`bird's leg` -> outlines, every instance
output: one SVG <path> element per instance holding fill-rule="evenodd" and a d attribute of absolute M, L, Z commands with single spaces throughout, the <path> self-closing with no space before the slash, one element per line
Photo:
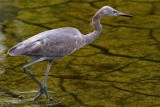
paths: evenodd
<path fill-rule="evenodd" d="M 51 59 L 50 61 L 49 59 L 47 68 L 44 79 L 42 83 L 42 87 L 44 87 L 45 91 L 44 89 L 45 93 L 46 98 L 48 98 L 48 94 L 46 86 L 46 82 L 48 77 L 48 74 L 49 72 L 53 61 Z"/>
<path fill-rule="evenodd" d="M 34 64 L 42 61 L 48 59 L 44 57 L 42 58 L 41 58 L 28 64 L 23 67 L 24 72 L 35 82 L 36 82 L 38 86 L 42 89 L 43 89 L 43 88 L 40 82 L 27 70 L 28 67 Z"/>
<path fill-rule="evenodd" d="M 47 99 L 48 98 L 48 94 L 46 86 L 46 82 L 47 80 L 48 74 L 50 70 L 52 62 L 52 60 L 50 60 L 49 59 L 47 68 L 44 79 L 41 86 L 34 99 L 35 100 L 39 98 L 44 92 Z"/>

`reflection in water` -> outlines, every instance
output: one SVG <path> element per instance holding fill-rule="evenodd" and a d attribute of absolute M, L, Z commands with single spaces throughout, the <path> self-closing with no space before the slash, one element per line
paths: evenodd
<path fill-rule="evenodd" d="M 1 31 L 1 27 L 2 27 L 0 23 L 0 62 L 2 62 L 5 57 L 5 53 L 4 55 L 3 53 L 5 49 L 5 45 L 4 47 L 3 42 L 4 44 L 3 40 L 5 39 L 4 35 Z M 0 74 L 2 74 L 6 71 L 5 70 L 1 64 L 0 66 Z"/>
<path fill-rule="evenodd" d="M 5 39 L 4 35 L 1 31 L 1 27 L 2 27 L 0 23 L 0 53 L 1 53 L 5 50 L 5 46 L 3 44 L 3 40 Z M 1 61 L 1 56 L 0 59 Z"/>
<path fill-rule="evenodd" d="M 5 21 L 13 19 L 16 15 L 18 10 L 18 9 L 12 6 L 13 0 L 0 0 L 0 64 L 1 62 L 2 64 L 3 60 L 6 56 L 6 54 L 4 54 L 4 50 L 6 49 L 4 45 L 4 41 L 5 37 L 4 30 L 3 30 L 4 28 L 3 24 Z M 0 65 L 0 74 L 3 74 L 5 71 L 4 66 L 1 64 Z"/>
<path fill-rule="evenodd" d="M 3 43 L 4 37 L 3 33 L 1 31 L 0 33 L 0 43 Z M 2 53 L 3 52 L 5 48 L 3 44 L 0 44 L 0 53 Z M 1 57 L 0 59 L 1 61 Z"/>

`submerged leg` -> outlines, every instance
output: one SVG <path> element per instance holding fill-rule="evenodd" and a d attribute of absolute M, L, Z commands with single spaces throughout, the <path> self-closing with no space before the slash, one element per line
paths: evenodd
<path fill-rule="evenodd" d="M 47 99 L 48 98 L 48 94 L 46 86 L 46 82 L 47 80 L 48 74 L 50 70 L 52 62 L 52 60 L 50 60 L 49 59 L 47 68 L 44 79 L 41 86 L 34 99 L 35 100 L 39 98 L 44 92 Z"/>

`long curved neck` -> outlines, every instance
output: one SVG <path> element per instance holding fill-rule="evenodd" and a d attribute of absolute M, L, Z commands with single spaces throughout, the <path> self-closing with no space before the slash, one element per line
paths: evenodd
<path fill-rule="evenodd" d="M 90 33 L 85 35 L 85 41 L 86 45 L 91 43 L 93 41 L 98 37 L 102 30 L 102 25 L 100 24 L 100 20 L 103 16 L 102 11 L 100 10 L 93 16 L 92 21 L 92 23 L 94 31 Z"/>

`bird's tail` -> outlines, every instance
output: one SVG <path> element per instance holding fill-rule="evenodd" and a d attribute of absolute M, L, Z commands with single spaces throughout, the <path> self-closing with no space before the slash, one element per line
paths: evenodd
<path fill-rule="evenodd" d="M 15 52 L 16 48 L 17 47 L 12 47 L 12 48 L 8 50 L 7 54 L 9 54 L 11 56 L 16 56 L 16 50 Z"/>
<path fill-rule="evenodd" d="M 17 44 L 17 45 L 8 50 L 7 54 L 11 55 L 9 56 L 14 56 L 21 55 L 23 52 L 22 53 L 23 45 Z"/>

